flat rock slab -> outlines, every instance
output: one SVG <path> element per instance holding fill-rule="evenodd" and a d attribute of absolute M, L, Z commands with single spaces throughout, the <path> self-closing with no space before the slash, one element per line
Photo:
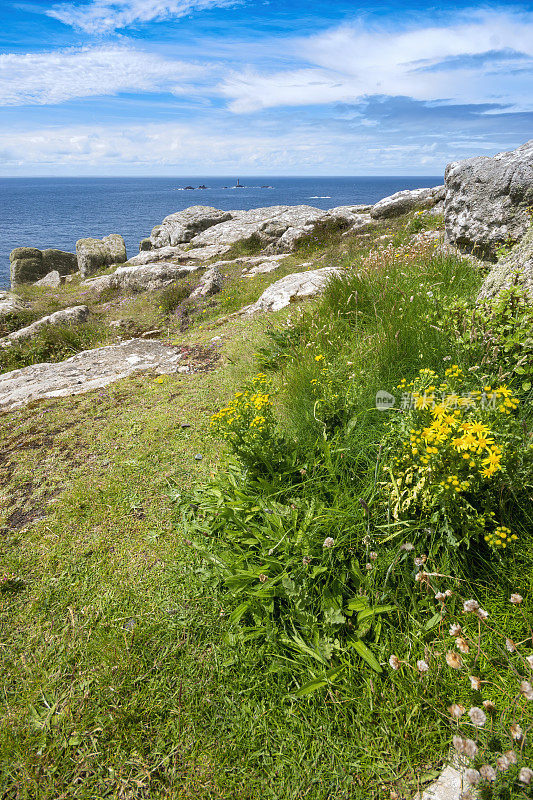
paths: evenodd
<path fill-rule="evenodd" d="M 46 363 L 36 364 L 0 375 L 0 409 L 6 411 L 20 407 L 31 401 L 44 398 L 63 397 L 98 389 L 139 371 L 152 370 L 159 374 L 170 374 L 178 371 L 182 354 L 179 348 L 155 340 L 132 339 L 122 343 L 84 351 L 60 363 Z"/>
<path fill-rule="evenodd" d="M 37 334 L 42 327 L 51 326 L 76 325 L 86 322 L 89 316 L 89 311 L 88 307 L 84 305 L 80 305 L 55 312 L 40 319 L 29 325 L 11 333 L 0 339 L 0 347 L 9 346 L 27 338 L 31 338 Z"/>

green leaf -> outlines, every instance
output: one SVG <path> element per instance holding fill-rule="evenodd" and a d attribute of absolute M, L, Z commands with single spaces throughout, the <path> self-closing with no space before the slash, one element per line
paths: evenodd
<path fill-rule="evenodd" d="M 356 651 L 361 658 L 375 671 L 379 673 L 383 671 L 379 663 L 373 653 L 361 641 L 357 640 L 353 640 L 349 643 Z"/>
<path fill-rule="evenodd" d="M 357 622 L 360 623 L 366 619 L 377 614 L 386 613 L 394 609 L 395 606 L 388 605 L 390 606 L 377 606 L 373 608 L 368 608 L 363 610 L 358 613 L 357 618 Z"/>
<path fill-rule="evenodd" d="M 345 667 L 337 668 L 337 667 L 330 670 L 323 675 L 310 681 L 299 689 L 295 694 L 296 697 L 301 697 L 309 694 L 329 684 L 333 681 L 341 674 Z"/>
<path fill-rule="evenodd" d="M 359 611 L 368 607 L 368 600 L 365 596 L 354 598 L 348 601 L 347 605 L 347 609 L 353 611 Z"/>
<path fill-rule="evenodd" d="M 427 621 L 424 626 L 424 630 L 429 631 L 435 627 L 442 619 L 443 618 L 441 613 L 437 613 Z"/>
<path fill-rule="evenodd" d="M 230 623 L 235 624 L 239 622 L 244 615 L 248 610 L 250 606 L 250 602 L 243 602 L 232 612 L 229 618 Z"/>

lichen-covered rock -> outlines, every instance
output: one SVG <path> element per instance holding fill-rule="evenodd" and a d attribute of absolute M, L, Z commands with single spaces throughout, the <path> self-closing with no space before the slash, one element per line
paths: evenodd
<path fill-rule="evenodd" d="M 57 288 L 61 285 L 63 281 L 62 277 L 57 270 L 53 270 L 39 280 L 33 285 L 53 288 Z"/>
<path fill-rule="evenodd" d="M 6 336 L 0 339 L 0 346 L 3 347 L 9 346 L 24 339 L 29 338 L 37 334 L 39 330 L 45 326 L 56 326 L 80 324 L 86 321 L 89 314 L 88 306 L 82 305 L 65 309 L 46 316 L 34 322 L 30 325 L 13 332 Z"/>
<path fill-rule="evenodd" d="M 298 299 L 302 299 L 316 295 L 323 291 L 329 279 L 340 272 L 337 268 L 327 267 L 301 273 L 294 273 L 286 276 L 268 287 L 254 304 L 244 307 L 239 313 L 243 315 L 250 315 L 262 311 L 278 311 Z"/>
<path fill-rule="evenodd" d="M 29 308 L 29 304 L 25 303 L 18 297 L 10 293 L 11 292 L 0 291 L 0 317 L 18 313 Z"/>
<path fill-rule="evenodd" d="M 141 252 L 146 251 L 150 251 L 151 250 L 153 246 L 151 241 L 149 238 L 145 238 L 140 241 L 139 247 L 139 251 Z"/>
<path fill-rule="evenodd" d="M 195 299 L 201 297 L 209 296 L 214 294 L 220 292 L 223 287 L 223 277 L 218 267 L 213 266 L 204 273 L 197 288 L 191 293 L 190 298 Z"/>
<path fill-rule="evenodd" d="M 42 251 L 36 248 L 20 247 L 13 250 L 10 255 L 10 269 L 11 287 L 25 283 L 34 283 L 53 271 L 57 271 L 62 276 L 77 271 L 77 258 L 75 254 L 52 249 Z"/>
<path fill-rule="evenodd" d="M 429 187 L 412 190 L 405 190 L 397 192 L 392 195 L 381 200 L 373 206 L 370 212 L 372 218 L 377 219 L 393 218 L 417 209 L 428 209 L 444 199 L 445 186 L 438 186 L 436 187 Z"/>
<path fill-rule="evenodd" d="M 112 234 L 101 239 L 87 238 L 78 240 L 76 244 L 76 250 L 78 266 L 82 277 L 86 277 L 113 264 L 124 263 L 127 258 L 125 244 L 122 236 L 116 234 Z"/>
<path fill-rule="evenodd" d="M 77 272 L 78 268 L 77 258 L 76 254 L 55 249 L 46 249 L 42 251 L 42 259 L 43 271 L 45 276 L 51 272 L 57 271 L 61 277 Z"/>
<path fill-rule="evenodd" d="M 448 164 L 445 173 L 446 196 L 445 205 L 445 229 L 449 241 L 469 251 L 476 251 L 484 257 L 494 260 L 497 248 L 510 240 L 516 242 L 524 235 L 530 224 L 529 210 L 533 205 L 533 139 L 513 151 L 500 153 L 493 157 L 482 156 Z"/>
<path fill-rule="evenodd" d="M 479 301 L 495 298 L 501 290 L 507 289 L 516 284 L 524 288 L 533 302 L 533 227 L 530 227 L 519 243 L 515 245 L 507 256 L 495 264 L 485 279 L 478 297 Z"/>
<path fill-rule="evenodd" d="M 255 240 L 260 247 L 264 247 L 278 240 L 290 227 L 301 228 L 323 216 L 324 211 L 309 206 L 301 205 L 299 206 L 275 206 L 242 211 L 231 212 L 231 219 L 211 227 L 191 239 L 190 244 L 195 248 L 214 245 L 228 249 L 239 242 Z"/>
<path fill-rule="evenodd" d="M 41 251 L 35 248 L 19 247 L 10 252 L 10 276 L 11 288 L 24 283 L 32 283 L 43 277 L 42 256 Z"/>
<path fill-rule="evenodd" d="M 113 289 L 132 292 L 155 291 L 164 288 L 174 281 L 192 272 L 201 268 L 199 264 L 189 265 L 182 265 L 166 262 L 160 262 L 154 265 L 138 266 L 122 266 L 110 275 L 85 280 L 82 285 L 89 287 L 97 296 L 106 290 Z"/>
<path fill-rule="evenodd" d="M 182 355 L 178 348 L 153 340 L 133 339 L 122 343 L 84 351 L 60 363 L 46 363 L 36 364 L 0 375 L 0 409 L 7 410 L 23 406 L 30 401 L 42 398 L 61 397 L 77 394 L 100 388 L 139 371 L 152 370 L 159 374 L 169 374 L 177 372 Z"/>
<path fill-rule="evenodd" d="M 157 248 L 176 245 L 189 242 L 196 235 L 210 227 L 231 219 L 233 213 L 222 211 L 213 207 L 201 206 L 191 206 L 185 210 L 165 217 L 161 225 L 154 227 L 149 238 L 152 247 Z"/>

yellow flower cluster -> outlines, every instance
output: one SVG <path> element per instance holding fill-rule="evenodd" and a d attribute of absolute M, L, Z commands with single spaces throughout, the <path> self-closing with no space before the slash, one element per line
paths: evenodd
<path fill-rule="evenodd" d="M 503 526 L 498 526 L 494 531 L 485 535 L 484 538 L 487 543 L 490 546 L 498 548 L 505 548 L 513 541 L 519 540 L 517 534 L 512 534 L 510 528 Z"/>
<path fill-rule="evenodd" d="M 485 536 L 487 522 L 495 524 L 492 515 L 475 511 L 475 498 L 478 492 L 488 488 L 488 483 L 497 473 L 502 471 L 505 452 L 505 430 L 500 411 L 508 414 L 517 406 L 517 401 L 505 384 L 494 389 L 490 386 L 483 387 L 483 391 L 462 392 L 463 374 L 460 366 L 452 365 L 446 372 L 443 382 L 433 370 L 422 369 L 414 382 L 401 381 L 397 388 L 405 392 L 411 391 L 410 402 L 403 407 L 408 413 L 391 417 L 391 429 L 405 432 L 401 442 L 401 452 L 392 458 L 392 481 L 386 484 L 386 491 L 392 500 L 394 517 L 399 519 L 403 513 L 411 514 L 415 508 L 432 513 L 438 508 L 445 509 L 445 515 L 463 528 L 483 535 L 488 543 L 498 546 L 513 541 L 512 535 L 500 527 Z"/>
<path fill-rule="evenodd" d="M 233 399 L 211 417 L 210 425 L 218 430 L 225 438 L 241 437 L 248 431 L 252 431 L 252 436 L 264 431 L 271 414 L 272 404 L 271 395 L 267 392 L 268 378 L 264 373 L 258 373 L 254 378 L 249 389 L 236 392 Z"/>

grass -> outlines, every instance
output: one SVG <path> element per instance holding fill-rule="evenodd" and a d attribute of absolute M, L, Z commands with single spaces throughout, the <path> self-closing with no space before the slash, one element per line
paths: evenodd
<path fill-rule="evenodd" d="M 163 327 L 163 335 L 187 347 L 204 347 L 206 370 L 190 376 L 137 376 L 85 395 L 45 401 L 3 415 L 0 430 L 0 548 L 3 578 L 0 582 L 1 711 L 0 744 L 0 795 L 8 800 L 74 798 L 324 798 L 409 798 L 436 776 L 446 756 L 450 727 L 445 709 L 449 699 L 470 701 L 469 689 L 458 685 L 455 675 L 438 667 L 423 682 L 405 670 L 400 674 L 371 672 L 360 659 L 351 659 L 342 681 L 330 680 L 321 691 L 297 698 L 304 679 L 320 677 L 325 669 L 291 647 L 280 647 L 275 634 L 255 636 L 250 618 L 233 625 L 231 615 L 240 601 L 220 583 L 197 546 L 217 555 L 225 551 L 224 530 L 231 527 L 230 548 L 255 564 L 252 546 L 240 543 L 253 530 L 266 530 L 262 508 L 286 530 L 294 517 L 298 532 L 308 503 L 323 504 L 308 527 L 310 552 L 321 564 L 324 535 L 345 536 L 352 557 L 363 563 L 369 548 L 362 542 L 369 525 L 360 497 L 372 508 L 376 463 L 384 416 L 373 408 L 376 388 L 393 388 L 401 377 L 411 377 L 422 366 L 440 366 L 454 343 L 427 323 L 436 303 L 444 308 L 452 297 L 472 297 L 481 278 L 469 263 L 399 243 L 397 260 L 383 254 L 369 255 L 373 240 L 350 240 L 335 234 L 314 253 L 314 265 L 365 266 L 333 282 L 320 303 L 249 319 L 227 317 L 289 271 L 299 271 L 303 255 L 289 258 L 277 271 L 254 279 L 241 278 L 239 269 L 228 270 L 224 292 L 192 309 L 184 330 L 179 310 L 180 288 L 167 290 L 167 307 L 159 294 L 88 302 L 104 324 L 120 316 L 146 329 Z M 222 442 L 209 428 L 210 416 L 257 371 L 257 350 L 277 389 L 275 408 L 293 465 L 274 488 L 245 479 L 233 489 Z M 367 588 L 372 599 L 409 608 L 407 618 L 396 611 L 384 616 L 380 635 L 373 625 L 365 639 L 385 664 L 393 645 L 410 657 L 435 659 L 447 644 L 444 628 L 425 630 L 435 611 L 430 593 L 420 593 L 408 555 L 389 572 L 391 558 L 383 547 Z M 531 550 L 524 537 L 509 564 L 473 562 L 469 583 L 500 629 L 507 626 L 519 642 L 523 625 L 509 613 L 508 591 L 530 592 Z M 224 494 L 213 517 L 204 492 L 214 477 Z M 62 286 L 51 302 L 71 305 L 80 289 Z M 299 552 L 290 540 L 279 553 L 285 572 Z M 314 379 L 322 381 L 322 410 L 317 414 Z M 403 235 L 405 220 L 386 227 L 391 237 Z M 323 602 L 315 584 L 309 586 L 314 603 Z M 340 589 L 353 593 L 351 576 Z"/>

